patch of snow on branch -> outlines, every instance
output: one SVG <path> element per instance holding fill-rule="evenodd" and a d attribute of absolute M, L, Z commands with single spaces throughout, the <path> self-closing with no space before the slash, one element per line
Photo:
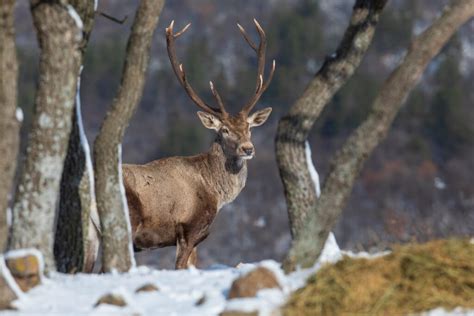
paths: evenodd
<path fill-rule="evenodd" d="M 12 210 L 9 206 L 6 210 L 6 219 L 7 227 L 11 227 L 12 223 Z"/>
<path fill-rule="evenodd" d="M 96 229 L 100 232 L 101 231 L 100 220 L 97 209 L 96 202 L 95 192 L 94 187 L 95 187 L 93 167 L 91 157 L 90 148 L 84 128 L 83 124 L 82 115 L 80 94 L 81 86 L 81 77 L 83 69 L 83 66 L 81 66 L 79 72 L 77 81 L 76 96 L 76 113 L 77 121 L 79 132 L 79 137 L 81 145 L 84 151 L 85 159 L 85 165 L 90 187 L 89 193 L 91 199 L 90 214 L 91 220 Z"/>
<path fill-rule="evenodd" d="M 69 14 L 74 21 L 76 25 L 80 30 L 82 33 L 83 27 L 83 22 L 76 10 L 71 5 L 67 5 L 68 14 Z"/>
<path fill-rule="evenodd" d="M 22 121 L 23 123 L 24 118 L 24 114 L 21 108 L 19 107 L 17 107 L 16 110 L 16 117 L 17 121 L 21 123 Z"/>
<path fill-rule="evenodd" d="M 460 69 L 461 73 L 465 76 L 468 76 L 470 72 L 471 72 L 473 68 L 474 54 L 474 41 L 467 40 L 463 40 L 461 41 L 462 51 L 462 59 L 460 65 Z"/>
<path fill-rule="evenodd" d="M 122 200 L 123 209 L 125 214 L 124 214 L 126 222 L 129 240 L 128 244 L 129 248 L 129 253 L 131 256 L 130 260 L 132 264 L 132 268 L 136 266 L 135 258 L 134 257 L 133 245 L 131 237 L 132 236 L 131 225 L 129 218 L 129 212 L 123 180 L 122 169 L 122 147 L 120 143 L 117 148 L 118 152 L 118 156 L 119 160 L 118 165 L 119 185 L 120 193 Z"/>
<path fill-rule="evenodd" d="M 74 21 L 78 29 L 77 38 L 77 40 L 81 40 L 83 35 L 83 22 L 76 10 L 71 5 L 67 4 L 66 6 L 68 13 L 70 16 Z"/>
<path fill-rule="evenodd" d="M 311 149 L 308 141 L 306 141 L 305 144 L 305 150 L 307 166 L 314 184 L 316 192 L 316 196 L 319 198 L 321 191 L 320 186 L 319 175 L 313 163 Z"/>

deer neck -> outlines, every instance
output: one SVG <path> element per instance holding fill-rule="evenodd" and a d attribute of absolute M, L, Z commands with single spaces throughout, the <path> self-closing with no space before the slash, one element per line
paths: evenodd
<path fill-rule="evenodd" d="M 207 154 L 208 158 L 208 164 L 209 186 L 213 191 L 218 200 L 218 210 L 224 205 L 233 201 L 241 191 L 245 185 L 247 177 L 247 161 L 238 157 L 230 157 L 226 155 L 218 139 L 216 139 L 213 143 Z"/>

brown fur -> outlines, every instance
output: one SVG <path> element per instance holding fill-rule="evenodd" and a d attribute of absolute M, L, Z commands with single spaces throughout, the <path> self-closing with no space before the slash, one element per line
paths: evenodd
<path fill-rule="evenodd" d="M 208 236 L 210 226 L 222 206 L 233 201 L 245 186 L 247 175 L 247 166 L 246 159 L 253 157 L 253 146 L 250 140 L 250 127 L 262 125 L 272 110 L 264 109 L 247 118 L 241 115 L 220 119 L 208 113 L 198 113 L 205 126 L 218 132 L 217 137 L 208 152 L 191 157 L 170 157 L 154 161 L 144 165 L 123 165 L 124 184 L 127 197 L 132 228 L 132 235 L 135 248 L 146 249 L 177 245 L 176 268 L 183 268 L 197 261 L 195 247 Z M 252 154 L 248 154 L 250 147 Z"/>

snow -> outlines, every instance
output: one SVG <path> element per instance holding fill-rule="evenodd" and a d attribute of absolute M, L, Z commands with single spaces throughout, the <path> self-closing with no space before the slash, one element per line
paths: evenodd
<path fill-rule="evenodd" d="M 69 14 L 74 21 L 76 25 L 80 30 L 82 35 L 83 26 L 83 22 L 82 20 L 75 9 L 71 5 L 67 5 L 68 14 Z"/>
<path fill-rule="evenodd" d="M 266 227 L 266 220 L 264 216 L 261 216 L 257 218 L 253 223 L 254 226 L 259 228 L 263 228 Z"/>
<path fill-rule="evenodd" d="M 444 190 L 446 188 L 446 184 L 445 183 L 441 178 L 437 177 L 435 177 L 434 180 L 434 185 L 436 189 L 440 190 Z"/>
<path fill-rule="evenodd" d="M 170 270 L 156 270 L 143 266 L 132 268 L 129 273 L 121 274 L 117 273 L 99 274 L 80 274 L 72 275 L 57 273 L 51 273 L 49 278 L 44 278 L 42 284 L 34 288 L 14 303 L 18 310 L 5 312 L 5 315 L 29 315 L 33 314 L 50 315 L 66 314 L 71 315 L 128 315 L 136 313 L 142 315 L 217 315 L 224 310 L 243 310 L 252 311 L 259 310 L 260 315 L 268 315 L 274 310 L 283 304 L 290 293 L 303 286 L 307 277 L 313 274 L 323 263 L 338 261 L 342 255 L 332 234 L 324 248 L 320 261 L 311 269 L 301 270 L 285 275 L 278 262 L 267 260 L 257 263 L 241 264 L 237 267 L 214 266 L 204 270 L 193 268 L 178 271 Z M 270 269 L 278 279 L 283 289 L 268 289 L 260 291 L 255 298 L 225 299 L 233 281 L 243 275 L 260 266 Z M 94 307 L 99 298 L 106 294 L 115 293 L 121 295 L 129 305 L 123 307 L 104 305 Z M 159 292 L 147 292 L 135 293 L 136 289 L 148 283 L 152 283 L 159 288 Z M 202 304 L 195 304 L 200 300 L 204 300 Z"/>
<path fill-rule="evenodd" d="M 87 175 L 89 179 L 90 190 L 91 204 L 92 202 L 91 208 L 90 215 L 92 222 L 95 227 L 99 232 L 101 231 L 100 220 L 98 215 L 96 203 L 95 192 L 94 187 L 95 187 L 93 167 L 91 157 L 90 151 L 90 147 L 86 136 L 83 124 L 81 106 L 80 92 L 81 88 L 81 77 L 83 69 L 82 64 L 79 71 L 77 82 L 76 97 L 76 113 L 77 121 L 79 132 L 79 137 L 81 145 L 84 151 L 85 157 L 85 162 Z"/>
<path fill-rule="evenodd" d="M 9 206 L 6 210 L 6 222 L 8 227 L 11 227 L 12 223 L 12 210 Z"/>
<path fill-rule="evenodd" d="M 83 35 L 83 22 L 76 10 L 71 5 L 67 4 L 66 6 L 68 13 L 74 21 L 78 30 L 77 36 L 77 40 L 81 40 Z"/>
<path fill-rule="evenodd" d="M 463 56 L 460 64 L 460 68 L 461 72 L 464 76 L 468 76 L 472 70 L 473 69 L 474 53 L 474 41 L 470 40 L 465 40 L 465 39 L 461 41 L 462 51 L 462 56 Z"/>
<path fill-rule="evenodd" d="M 474 310 L 466 310 L 462 308 L 458 307 L 454 309 L 449 311 L 441 307 L 434 309 L 420 314 L 420 316 L 438 316 L 457 315 L 470 316 L 474 316 Z"/>
<path fill-rule="evenodd" d="M 98 7 L 98 1 L 100 0 L 94 0 L 94 11 L 97 11 Z"/>
<path fill-rule="evenodd" d="M 232 268 L 209 270 L 201 270 L 191 269 L 178 271 L 166 270 L 161 271 L 149 269 L 145 267 L 140 267 L 126 274 L 112 274 L 94 275 L 80 274 L 76 275 L 52 274 L 50 279 L 42 285 L 31 290 L 26 298 L 18 300 L 14 304 L 19 309 L 18 313 L 11 313 L 11 315 L 28 315 L 32 313 L 47 315 L 63 314 L 102 315 L 110 314 L 117 315 L 129 315 L 135 313 L 142 315 L 218 315 L 226 306 L 225 293 L 234 279 L 238 277 L 243 270 Z M 117 293 L 122 295 L 129 304 L 125 307 L 119 307 L 107 305 L 94 306 L 100 297 L 110 293 Z M 159 288 L 159 292 L 149 292 L 135 293 L 135 290 L 147 283 L 153 283 Z M 200 306 L 196 306 L 196 302 L 204 296 L 206 300 Z"/>
<path fill-rule="evenodd" d="M 16 117 L 17 121 L 21 123 L 22 121 L 23 123 L 24 118 L 24 114 L 21 108 L 17 107 L 16 110 Z"/>
<path fill-rule="evenodd" d="M 34 288 L 13 303 L 18 311 L 6 311 L 0 314 L 17 316 L 26 315 L 126 315 L 187 315 L 204 316 L 219 315 L 223 310 L 250 312 L 258 311 L 260 315 L 270 315 L 283 304 L 292 292 L 305 285 L 307 278 L 319 270 L 323 264 L 337 262 L 344 254 L 349 255 L 360 256 L 360 254 L 354 254 L 340 250 L 333 234 L 331 232 L 319 259 L 312 268 L 299 270 L 285 275 L 278 262 L 267 260 L 256 263 L 240 264 L 236 267 L 217 265 L 201 270 L 193 267 L 186 270 L 157 270 L 142 266 L 132 268 L 129 273 L 87 274 L 70 275 L 52 272 L 49 277 L 44 279 L 41 285 Z M 272 270 L 283 289 L 267 289 L 259 291 L 256 297 L 227 300 L 227 294 L 233 281 L 237 278 L 260 266 Z M 94 307 L 98 300 L 105 294 L 116 294 L 122 296 L 127 303 L 126 307 L 121 307 L 104 304 Z M 139 287 L 151 283 L 160 289 L 155 292 L 135 292 Z M 429 316 L 450 315 L 444 309 L 436 309 L 423 314 Z M 375 255 L 361 254 L 365 257 L 373 257 L 387 254 L 380 253 Z M 466 312 L 458 308 L 450 313 Z"/>
<path fill-rule="evenodd" d="M 312 158 L 311 149 L 308 141 L 306 141 L 305 144 L 305 150 L 307 166 L 311 176 L 313 182 L 315 186 L 316 194 L 316 195 L 319 199 L 321 192 L 320 186 L 319 175 L 313 163 Z"/>

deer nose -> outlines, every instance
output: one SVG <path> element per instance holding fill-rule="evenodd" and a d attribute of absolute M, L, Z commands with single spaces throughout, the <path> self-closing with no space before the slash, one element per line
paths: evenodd
<path fill-rule="evenodd" d="M 254 150 L 254 148 L 252 144 L 245 144 L 241 146 L 242 151 L 247 155 L 249 156 L 253 154 Z"/>

